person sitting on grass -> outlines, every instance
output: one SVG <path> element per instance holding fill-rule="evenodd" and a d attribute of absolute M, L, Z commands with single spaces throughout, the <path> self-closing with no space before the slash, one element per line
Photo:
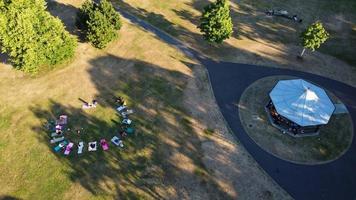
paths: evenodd
<path fill-rule="evenodd" d="M 56 125 L 55 128 L 56 132 L 58 130 L 62 130 L 63 127 L 60 125 Z"/>
<path fill-rule="evenodd" d="M 91 107 L 89 103 L 85 102 L 86 103 L 83 103 L 82 107 L 83 109 L 87 109 Z"/>
<path fill-rule="evenodd" d="M 119 135 L 120 135 L 120 139 L 124 139 L 127 135 L 127 134 L 124 130 L 120 130 Z"/>
<path fill-rule="evenodd" d="M 295 15 L 291 18 L 296 22 L 302 23 L 302 19 L 298 18 L 297 15 Z"/>
<path fill-rule="evenodd" d="M 90 105 L 93 107 L 97 107 L 95 106 L 99 103 L 95 100 L 96 99 L 92 100 L 92 104 Z"/>
<path fill-rule="evenodd" d="M 92 100 L 92 103 L 89 103 L 85 102 L 82 107 L 84 109 L 95 108 L 98 103 L 96 100 Z"/>
<path fill-rule="evenodd" d="M 116 100 L 116 103 L 120 105 L 119 106 L 125 105 L 125 101 L 124 100 L 120 95 Z"/>

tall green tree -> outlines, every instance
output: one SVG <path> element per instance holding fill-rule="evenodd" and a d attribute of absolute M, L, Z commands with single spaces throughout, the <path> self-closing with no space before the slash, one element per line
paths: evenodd
<path fill-rule="evenodd" d="M 86 36 L 89 41 L 96 47 L 100 49 L 105 48 L 111 41 L 115 40 L 118 36 L 116 31 L 113 26 L 103 13 L 96 11 L 90 14 L 90 19 L 87 24 L 88 24 L 88 31 Z"/>
<path fill-rule="evenodd" d="M 78 27 L 79 28 L 85 31 L 88 29 L 87 22 L 89 20 L 89 16 L 93 11 L 94 13 L 95 6 L 94 2 L 91 0 L 86 0 L 82 5 L 78 12 L 77 13 L 76 24 Z"/>
<path fill-rule="evenodd" d="M 102 0 L 98 7 L 98 8 L 100 11 L 108 20 L 114 27 L 115 30 L 117 30 L 121 29 L 122 24 L 121 21 L 120 16 L 111 3 L 106 0 Z"/>
<path fill-rule="evenodd" d="M 122 27 L 120 16 L 109 1 L 103 0 L 98 4 L 95 3 L 91 0 L 86 0 L 80 9 L 77 15 L 77 23 L 78 27 L 82 29 L 86 35 L 86 39 L 92 43 L 94 47 L 102 49 L 106 47 L 111 41 L 115 40 L 118 36 L 117 31 Z"/>
<path fill-rule="evenodd" d="M 306 30 L 301 33 L 301 42 L 303 46 L 303 49 L 300 55 L 301 58 L 303 56 L 306 49 L 308 49 L 312 51 L 314 51 L 320 47 L 329 37 L 329 33 L 326 31 L 321 22 L 316 22 L 312 24 L 311 24 Z"/>
<path fill-rule="evenodd" d="M 205 39 L 210 42 L 221 43 L 232 35 L 233 31 L 233 27 L 232 20 L 230 14 L 230 8 L 228 0 L 217 0 L 216 2 L 212 3 L 205 7 L 201 18 L 200 19 L 200 24 L 198 27 L 202 32 Z"/>
<path fill-rule="evenodd" d="M 63 23 L 58 19 L 49 14 L 46 10 L 46 3 L 42 0 L 15 0 L 17 1 L 0 0 L 0 44 L 2 52 L 7 53 L 15 68 L 31 73 L 37 73 L 43 66 L 52 66 L 60 63 L 70 58 L 74 55 L 76 44 L 76 39 L 69 34 L 65 29 Z"/>

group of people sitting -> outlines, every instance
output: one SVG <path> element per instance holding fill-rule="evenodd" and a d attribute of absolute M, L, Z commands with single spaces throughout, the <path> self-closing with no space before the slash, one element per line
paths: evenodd
<path fill-rule="evenodd" d="M 121 126 L 119 129 L 119 134 L 121 138 L 123 138 L 127 136 L 127 134 L 129 134 L 133 132 L 133 128 L 131 126 L 132 120 L 127 117 L 134 112 L 133 111 L 133 110 L 127 108 L 126 103 L 122 97 L 120 97 L 116 99 L 116 103 L 118 106 L 116 109 L 123 119 L 121 125 Z"/>
<path fill-rule="evenodd" d="M 286 118 L 278 114 L 271 100 L 266 107 L 268 110 L 272 119 L 273 123 L 281 129 L 283 130 L 283 133 L 287 133 L 295 135 L 300 135 L 313 134 L 318 132 L 320 128 L 320 126 L 313 126 L 305 127 L 301 126 Z"/>
<path fill-rule="evenodd" d="M 82 108 L 84 109 L 95 108 L 97 106 L 97 102 L 94 98 L 94 101 L 93 99 L 91 103 L 85 102 L 83 103 Z"/>
<path fill-rule="evenodd" d="M 53 132 L 51 134 L 52 140 L 49 142 L 54 143 L 64 140 L 64 136 L 63 134 L 64 128 L 67 124 L 67 119 L 68 119 L 67 115 L 61 115 L 58 120 L 55 121 L 55 125 L 53 129 L 52 128 Z"/>
<path fill-rule="evenodd" d="M 265 13 L 270 16 L 278 16 L 286 18 L 292 20 L 296 22 L 302 23 L 302 19 L 300 18 L 296 15 L 294 15 L 290 16 L 288 12 L 289 11 L 283 10 L 275 10 L 271 9 L 273 10 L 267 10 Z"/>
<path fill-rule="evenodd" d="M 293 134 L 295 135 L 299 133 L 303 132 L 303 128 L 295 123 L 294 123 L 278 114 L 272 102 L 270 102 L 267 106 L 267 107 L 272 118 L 274 124 L 284 129 L 284 132 L 288 132 Z"/>
<path fill-rule="evenodd" d="M 57 119 L 51 128 L 50 127 L 52 140 L 49 142 L 53 144 L 58 143 L 54 148 L 54 152 L 60 152 L 64 150 L 64 155 L 69 155 L 72 150 L 75 144 L 64 137 L 66 130 L 68 135 L 70 129 L 66 128 L 68 121 L 68 117 L 65 115 L 61 115 L 58 120 Z M 113 136 L 110 141 L 116 146 L 120 147 L 124 147 L 123 141 L 126 136 L 130 134 L 133 134 L 135 130 L 132 126 L 132 120 L 127 117 L 134 112 L 132 110 L 127 108 L 124 98 L 120 97 L 115 100 L 118 105 L 117 110 L 122 117 L 122 121 L 119 128 L 117 135 Z M 99 140 L 101 142 L 93 141 L 88 143 L 88 151 L 96 151 L 98 146 L 100 145 L 104 151 L 109 150 L 109 144 L 104 138 Z M 82 154 L 84 147 L 84 142 L 80 141 L 77 145 L 77 153 Z M 98 103 L 96 100 L 93 100 L 91 104 L 85 105 L 87 106 L 96 107 Z"/>

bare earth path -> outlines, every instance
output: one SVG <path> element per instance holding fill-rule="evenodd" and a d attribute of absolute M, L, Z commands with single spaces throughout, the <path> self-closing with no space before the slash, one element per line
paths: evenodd
<path fill-rule="evenodd" d="M 340 98 L 345 104 L 349 110 L 355 125 L 356 111 L 356 88 L 334 80 L 308 73 L 284 69 L 263 67 L 252 65 L 222 62 L 215 62 L 208 59 L 204 58 L 194 51 L 189 49 L 179 42 L 173 39 L 164 33 L 142 21 L 130 15 L 122 13 L 133 22 L 142 26 L 147 30 L 152 32 L 158 37 L 170 44 L 175 46 L 184 52 L 195 57 L 208 69 L 213 90 L 221 111 L 228 124 L 238 138 L 249 152 L 266 172 L 293 197 L 297 199 L 353 199 L 356 195 L 354 188 L 356 184 L 356 174 L 354 170 L 356 166 L 356 144 L 354 139 L 350 148 L 341 158 L 333 162 L 322 165 L 310 166 L 293 164 L 279 159 L 269 154 L 257 146 L 248 136 L 245 132 L 239 120 L 238 111 L 236 105 L 245 88 L 255 81 L 266 76 L 277 75 L 292 75 L 307 79 L 319 84 L 332 92 Z"/>
<path fill-rule="evenodd" d="M 203 65 L 194 63 L 184 63 L 188 66 L 190 66 L 193 72 L 194 79 L 190 79 L 188 83 L 188 88 L 185 93 L 185 100 L 184 104 L 190 109 L 190 114 L 198 121 L 193 121 L 194 127 L 198 132 L 202 132 L 206 129 L 213 129 L 214 133 L 210 136 L 205 135 L 201 135 L 202 144 L 202 148 L 204 152 L 204 165 L 212 172 L 211 176 L 215 179 L 220 187 L 231 197 L 241 199 L 291 199 L 291 197 L 281 188 L 265 173 L 244 148 L 234 137 L 228 129 L 219 109 L 216 104 L 211 88 L 207 83 L 209 78 L 206 69 Z M 193 58 L 203 59 L 200 54 L 193 50 L 151 25 L 125 12 L 120 11 L 122 15 L 133 23 L 138 25 L 155 34 L 158 38 L 179 49 L 184 53 Z"/>

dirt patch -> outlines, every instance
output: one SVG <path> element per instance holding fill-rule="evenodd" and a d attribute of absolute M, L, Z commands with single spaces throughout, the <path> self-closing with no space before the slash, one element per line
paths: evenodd
<path fill-rule="evenodd" d="M 207 172 L 207 176 L 216 181 L 217 185 L 233 199 L 291 199 L 291 197 L 281 188 L 262 170 L 250 155 L 244 148 L 234 137 L 228 129 L 216 103 L 211 89 L 208 83 L 208 77 L 207 73 L 203 67 L 199 65 L 190 64 L 194 78 L 189 80 L 185 94 L 185 106 L 193 117 L 192 124 L 202 142 L 203 160 Z"/>
<path fill-rule="evenodd" d="M 322 127 L 318 136 L 295 138 L 283 133 L 271 125 L 264 108 L 269 100 L 268 94 L 277 82 L 281 79 L 291 79 L 296 77 L 281 76 L 265 77 L 257 81 L 247 88 L 242 96 L 238 105 L 239 109 L 240 118 L 245 129 L 249 136 L 261 147 L 268 152 L 282 159 L 297 163 L 308 164 L 318 164 L 332 161 L 340 157 L 349 147 L 352 141 L 353 135 L 353 126 L 351 118 L 349 114 L 338 114 L 332 116 L 328 124 Z M 332 98 L 335 103 L 342 102 L 333 95 Z"/>
<path fill-rule="evenodd" d="M 36 77 L 28 77 L 20 71 L 16 71 L 8 65 L 0 64 L 0 102 L 3 119 L 0 123 L 1 135 L 0 149 L 1 155 L 0 171 L 7 171 L 0 174 L 0 193 L 12 195 L 24 199 L 53 199 L 53 197 L 79 199 L 99 198 L 108 199 L 232 199 L 229 195 L 218 187 L 215 178 L 209 176 L 203 161 L 201 142 L 192 126 L 194 120 L 184 108 L 182 96 L 188 82 L 192 77 L 191 69 L 185 64 L 191 61 L 180 52 L 139 27 L 135 26 L 124 20 L 119 39 L 110 44 L 105 50 L 94 49 L 90 44 L 80 43 L 73 61 L 62 67 Z M 43 128 L 43 124 L 63 113 L 67 114 L 71 123 L 85 128 L 83 139 L 87 136 L 91 141 L 101 137 L 109 138 L 109 134 L 117 134 L 118 120 L 114 107 L 113 98 L 118 95 L 123 96 L 135 113 L 132 117 L 137 133 L 123 142 L 126 147 L 122 150 L 110 146 L 110 150 L 105 152 L 100 151 L 90 154 L 86 151 L 81 158 L 76 155 L 74 150 L 68 158 L 53 152 L 53 145 L 49 144 L 49 133 Z M 51 9 L 70 26 L 68 30 L 73 30 L 76 1 L 72 4 L 68 1 L 57 1 L 57 5 L 52 5 Z M 98 99 L 99 105 L 96 110 L 83 111 L 78 97 L 85 100 Z"/>

